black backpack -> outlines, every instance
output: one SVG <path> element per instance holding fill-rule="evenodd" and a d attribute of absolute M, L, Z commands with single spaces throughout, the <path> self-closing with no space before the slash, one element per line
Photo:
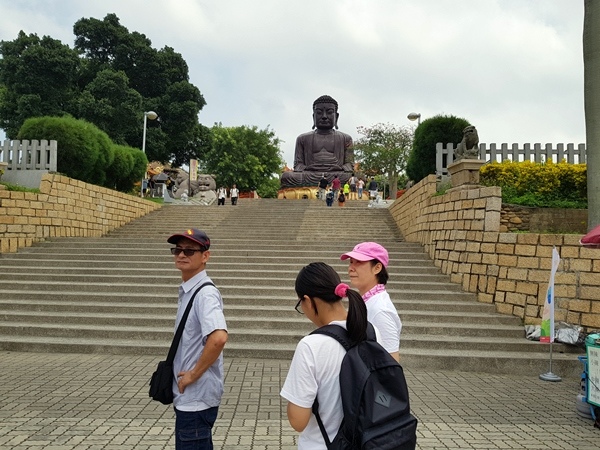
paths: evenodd
<path fill-rule="evenodd" d="M 322 334 L 335 338 L 347 351 L 342 362 L 339 378 L 344 417 L 334 440 L 330 442 L 318 412 L 318 403 L 316 398 L 312 409 L 329 450 L 355 449 L 366 450 L 415 450 L 417 437 L 416 438 L 417 419 L 410 414 L 409 394 L 402 367 L 398 363 L 376 340 L 375 329 L 368 322 L 367 339 L 353 346 L 346 329 L 337 325 L 327 325 L 315 330 L 310 334 Z"/>

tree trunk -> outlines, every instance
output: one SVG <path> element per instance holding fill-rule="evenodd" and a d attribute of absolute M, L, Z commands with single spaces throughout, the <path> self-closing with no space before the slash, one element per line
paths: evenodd
<path fill-rule="evenodd" d="M 588 216 L 588 231 L 600 224 L 600 0 L 584 0 L 583 52 L 584 66 L 584 92 L 586 135 L 587 157 Z"/>
<path fill-rule="evenodd" d="M 396 172 L 391 172 L 389 175 L 389 196 L 391 200 L 391 201 L 395 201 L 397 194 L 397 189 L 399 174 Z"/>

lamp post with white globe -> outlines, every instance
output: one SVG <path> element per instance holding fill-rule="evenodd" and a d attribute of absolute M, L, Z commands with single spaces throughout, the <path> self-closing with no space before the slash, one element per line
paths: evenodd
<path fill-rule="evenodd" d="M 154 120 L 158 118 L 158 114 L 153 111 L 144 112 L 143 130 L 142 151 L 145 155 L 146 137 L 147 123 L 147 119 Z M 140 189 L 140 196 L 143 197 L 144 195 L 144 181 L 147 175 L 147 172 L 145 172 Z"/>

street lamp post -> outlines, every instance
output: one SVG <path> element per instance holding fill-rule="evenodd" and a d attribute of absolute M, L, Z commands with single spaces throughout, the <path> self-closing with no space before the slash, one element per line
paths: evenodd
<path fill-rule="evenodd" d="M 147 119 L 154 120 L 158 117 L 157 113 L 153 111 L 144 112 L 143 130 L 142 151 L 145 155 L 146 137 L 147 123 Z M 143 197 L 144 193 L 143 185 L 147 175 L 145 171 L 140 188 L 140 196 Z"/>
<path fill-rule="evenodd" d="M 418 120 L 418 125 L 416 126 L 419 126 L 421 121 L 421 114 L 412 112 L 407 117 L 409 120 L 413 121 Z"/>

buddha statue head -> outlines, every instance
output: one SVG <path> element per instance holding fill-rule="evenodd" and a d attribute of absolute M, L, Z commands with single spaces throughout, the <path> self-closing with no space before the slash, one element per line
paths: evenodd
<path fill-rule="evenodd" d="M 315 100 L 313 103 L 313 129 L 316 128 L 323 131 L 330 130 L 334 128 L 338 129 L 337 122 L 339 117 L 337 101 L 328 95 L 323 95 Z"/>

